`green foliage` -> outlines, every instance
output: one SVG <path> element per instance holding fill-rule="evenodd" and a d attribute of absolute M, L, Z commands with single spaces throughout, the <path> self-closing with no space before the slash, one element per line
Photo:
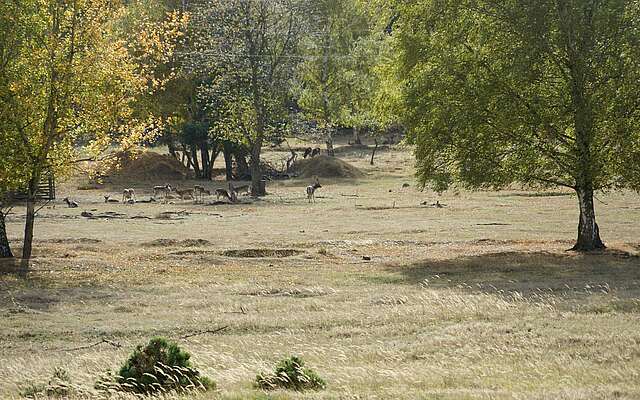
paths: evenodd
<path fill-rule="evenodd" d="M 419 181 L 441 191 L 456 181 L 473 188 L 500 188 L 517 181 L 533 186 L 562 186 L 597 190 L 625 187 L 640 190 L 640 170 L 632 160 L 640 160 L 640 92 L 636 89 L 640 74 L 640 8 L 636 2 L 613 0 L 596 2 L 573 0 L 563 2 L 518 0 L 504 3 L 480 0 L 422 0 L 413 2 L 398 2 L 399 19 L 394 36 L 399 59 L 396 68 L 397 85 L 401 87 L 405 121 L 410 129 L 410 137 L 417 146 L 416 152 Z"/>
<path fill-rule="evenodd" d="M 180 349 L 177 344 L 170 342 L 163 338 L 154 338 L 144 347 L 138 346 L 133 353 L 121 368 L 117 380 L 120 390 L 142 393 L 150 393 L 169 390 L 201 389 L 206 390 L 215 388 L 215 383 L 208 378 L 200 375 L 199 371 L 193 368 L 189 360 L 190 354 Z"/>
<path fill-rule="evenodd" d="M 320 390 L 326 388 L 326 383 L 316 372 L 308 368 L 304 368 L 304 361 L 300 358 L 296 356 L 292 356 L 291 358 L 285 359 L 279 362 L 276 367 L 275 372 L 271 374 L 265 374 L 261 373 L 256 376 L 256 386 L 261 389 L 266 390 L 272 390 L 280 388 L 288 389 L 297 391 L 312 390 Z"/>
<path fill-rule="evenodd" d="M 309 119 L 317 121 L 328 135 L 335 126 L 347 126 L 360 128 L 377 124 L 371 100 L 377 91 L 379 79 L 375 69 L 386 46 L 386 38 L 381 29 L 378 33 L 374 29 L 376 20 L 367 13 L 367 8 L 357 0 L 322 0 L 314 3 L 312 23 L 321 30 L 306 35 L 301 47 L 304 60 L 298 68 L 298 84 L 293 90 L 299 104 Z"/>

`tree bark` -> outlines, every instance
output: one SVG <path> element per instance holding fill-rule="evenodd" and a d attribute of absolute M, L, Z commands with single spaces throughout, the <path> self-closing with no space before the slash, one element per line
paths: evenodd
<path fill-rule="evenodd" d="M 371 158 L 370 161 L 370 165 L 374 165 L 374 158 L 379 145 L 378 141 L 379 140 L 375 139 L 375 146 L 372 152 Z"/>
<path fill-rule="evenodd" d="M 327 151 L 327 155 L 331 157 L 335 157 L 335 153 L 333 145 L 333 131 L 331 127 L 328 127 L 327 130 L 326 143 Z"/>
<path fill-rule="evenodd" d="M 30 263 L 32 255 L 32 250 L 34 233 L 35 211 L 35 203 L 40 174 L 36 173 L 31 179 L 28 186 L 26 205 L 26 217 L 23 242 L 22 256 L 20 268 L 20 274 L 26 276 L 30 268 Z"/>
<path fill-rule="evenodd" d="M 225 164 L 226 180 L 229 181 L 233 180 L 233 167 L 232 156 L 233 158 L 232 146 L 228 143 L 224 143 L 223 146 L 223 154 L 225 162 Z"/>
<path fill-rule="evenodd" d="M 359 133 L 359 129 L 357 127 L 353 127 L 353 144 L 356 145 L 360 145 L 362 144 Z"/>
<path fill-rule="evenodd" d="M 209 152 L 209 146 L 207 142 L 203 141 L 200 146 L 201 158 L 201 163 L 202 167 L 201 172 L 201 179 L 211 180 L 211 170 Z"/>
<path fill-rule="evenodd" d="M 262 172 L 260 164 L 260 158 L 262 142 L 262 137 L 259 133 L 258 137 L 253 144 L 251 151 L 250 167 L 251 171 L 251 192 L 254 197 L 264 196 L 265 194 L 260 183 L 262 179 Z"/>
<path fill-rule="evenodd" d="M 194 171 L 196 178 L 201 178 L 201 173 L 200 166 L 197 153 L 197 149 L 196 146 L 192 145 L 191 148 L 191 162 L 194 169 Z"/>
<path fill-rule="evenodd" d="M 595 211 L 593 197 L 593 190 L 588 189 L 578 188 L 577 191 L 580 213 L 578 228 L 578 235 L 576 243 L 572 250 L 581 251 L 592 251 L 606 248 L 600 237 L 598 224 L 596 222 Z"/>
<path fill-rule="evenodd" d="M 9 243 L 6 230 L 5 219 L 6 215 L 0 210 L 0 258 L 12 258 L 14 257 L 10 247 L 10 243 Z"/>

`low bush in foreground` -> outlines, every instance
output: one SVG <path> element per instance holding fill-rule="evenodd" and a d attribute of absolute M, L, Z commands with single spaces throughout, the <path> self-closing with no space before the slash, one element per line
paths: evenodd
<path fill-rule="evenodd" d="M 263 390 L 272 390 L 281 388 L 299 391 L 310 390 L 320 390 L 326 387 L 325 381 L 314 371 L 308 368 L 304 368 L 304 361 L 298 357 L 292 356 L 291 358 L 282 360 L 277 364 L 275 372 L 271 374 L 265 374 L 261 373 L 256 376 L 256 386 Z"/>
<path fill-rule="evenodd" d="M 215 388 L 215 383 L 208 378 L 201 375 L 199 371 L 193 368 L 189 360 L 190 354 L 180 349 L 178 345 L 163 338 L 154 338 L 144 347 L 138 346 L 133 353 L 121 368 L 116 379 L 116 385 L 111 385 L 100 382 L 97 387 L 108 388 L 139 393 L 165 392 L 171 390 L 181 391 L 196 390 L 206 390 Z"/>

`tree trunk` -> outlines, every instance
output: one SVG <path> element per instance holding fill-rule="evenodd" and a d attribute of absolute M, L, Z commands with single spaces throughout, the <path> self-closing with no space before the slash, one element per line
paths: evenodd
<path fill-rule="evenodd" d="M 353 127 L 353 145 L 361 145 L 362 143 L 360 137 L 359 130 L 357 127 Z"/>
<path fill-rule="evenodd" d="M 374 165 L 374 158 L 379 145 L 378 141 L 379 140 L 375 139 L 375 146 L 372 152 L 371 158 L 370 161 L 370 165 Z"/>
<path fill-rule="evenodd" d="M 223 146 L 223 153 L 225 161 L 226 180 L 229 181 L 233 180 L 233 164 L 232 159 L 233 155 L 232 150 L 232 146 L 228 143 L 224 143 Z"/>
<path fill-rule="evenodd" d="M 248 164 L 246 158 L 248 153 L 243 148 L 239 148 L 235 153 L 236 165 L 237 168 L 236 173 L 236 178 L 240 180 L 245 180 L 251 176 L 251 172 Z"/>
<path fill-rule="evenodd" d="M 202 166 L 201 174 L 201 178 L 204 179 L 211 180 L 211 170 L 209 152 L 209 145 L 205 140 L 200 147 Z"/>
<path fill-rule="evenodd" d="M 194 169 L 194 171 L 196 178 L 202 178 L 201 173 L 200 166 L 197 154 L 197 150 L 196 146 L 191 145 L 191 162 Z"/>
<path fill-rule="evenodd" d="M 578 238 L 573 250 L 580 251 L 591 251 L 606 248 L 599 235 L 599 228 L 596 222 L 596 220 L 593 197 L 593 190 L 578 188 L 577 192 L 580 210 L 580 215 L 578 229 Z"/>
<path fill-rule="evenodd" d="M 335 157 L 335 153 L 333 145 L 333 131 L 331 127 L 328 127 L 327 130 L 326 143 L 327 151 L 327 155 L 331 157 Z"/>
<path fill-rule="evenodd" d="M 0 209 L 0 258 L 13 258 L 13 256 L 7 236 L 5 221 L 5 215 Z"/>
<path fill-rule="evenodd" d="M 23 242 L 22 256 L 20 270 L 21 275 L 26 276 L 29 270 L 32 253 L 32 249 L 34 233 L 35 211 L 35 203 L 40 174 L 39 173 L 35 173 L 30 180 L 27 193 L 26 208 L 26 217 Z"/>
<path fill-rule="evenodd" d="M 254 197 L 264 196 L 267 193 L 264 193 L 263 187 L 260 182 L 262 179 L 262 172 L 260 164 L 260 159 L 262 140 L 259 136 L 253 144 L 251 151 L 250 167 L 251 171 L 251 192 Z"/>

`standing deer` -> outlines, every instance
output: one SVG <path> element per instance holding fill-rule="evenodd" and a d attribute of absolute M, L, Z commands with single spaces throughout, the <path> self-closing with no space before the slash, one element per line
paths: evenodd
<path fill-rule="evenodd" d="M 320 188 L 322 187 L 319 182 L 318 178 L 316 176 L 314 182 L 312 185 L 307 186 L 306 191 L 308 202 L 311 203 L 313 199 L 314 204 L 315 202 L 315 191 Z"/>
<path fill-rule="evenodd" d="M 208 190 L 203 187 L 205 186 L 198 185 L 194 185 L 194 192 L 197 200 L 198 196 L 199 197 L 201 202 L 203 197 L 204 194 L 211 195 L 211 192 Z"/>
<path fill-rule="evenodd" d="M 168 184 L 163 185 L 165 186 L 154 186 L 153 189 L 153 196 L 154 198 L 161 193 L 166 200 L 167 195 L 172 191 L 172 187 Z"/>
<path fill-rule="evenodd" d="M 189 198 L 193 199 L 194 197 L 194 189 L 186 189 L 182 190 L 176 189 L 175 192 L 179 195 L 182 200 Z"/>

